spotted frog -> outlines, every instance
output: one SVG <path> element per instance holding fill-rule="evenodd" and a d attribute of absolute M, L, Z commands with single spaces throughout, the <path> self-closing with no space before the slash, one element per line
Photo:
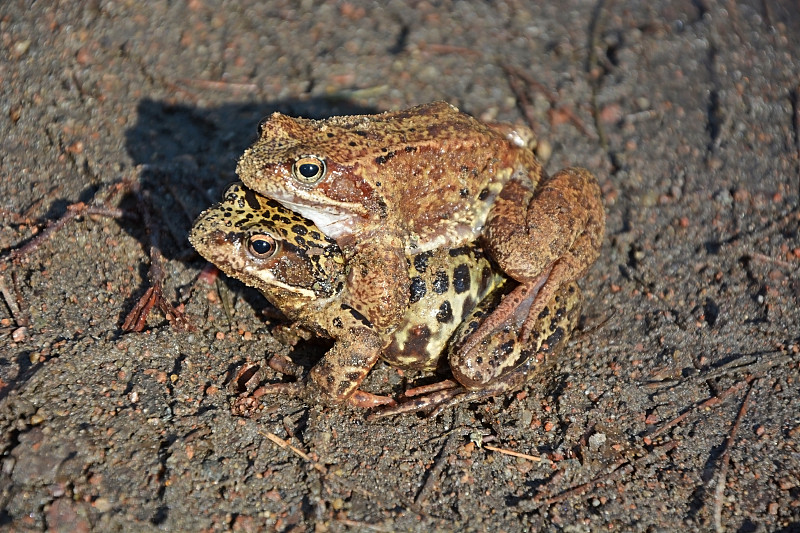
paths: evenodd
<path fill-rule="evenodd" d="M 377 327 L 389 331 L 406 317 L 411 284 L 406 267 L 406 256 L 477 241 L 504 273 L 519 283 L 463 343 L 461 357 L 475 366 L 482 355 L 480 345 L 515 323 L 522 308 L 527 310 L 519 336 L 524 343 L 536 328 L 539 316 L 562 288 L 581 277 L 599 255 L 605 227 L 605 215 L 596 178 L 586 169 L 568 168 L 548 178 L 530 148 L 523 145 L 521 132 L 509 126 L 484 124 L 443 101 L 376 115 L 330 117 L 325 120 L 296 119 L 276 112 L 259 124 L 259 138 L 241 157 L 236 170 L 245 185 L 313 221 L 321 232 L 337 241 L 350 268 L 346 281 L 351 305 Z"/>
<path fill-rule="evenodd" d="M 516 343 L 521 320 L 478 346 L 481 357 L 477 365 L 463 359 L 459 348 L 472 334 L 513 283 L 495 270 L 480 250 L 474 246 L 432 250 L 407 257 L 406 274 L 412 280 L 407 313 L 390 334 L 382 333 L 348 303 L 349 296 L 346 284 L 348 269 L 341 249 L 309 220 L 236 183 L 229 187 L 222 202 L 203 213 L 194 224 L 190 239 L 198 252 L 229 275 L 257 288 L 290 319 L 324 337 L 334 338 L 334 346 L 309 373 L 308 382 L 299 381 L 291 392 L 321 394 L 324 400 L 343 401 L 365 406 L 365 395 L 357 388 L 379 357 L 399 369 L 443 370 L 446 361 L 457 382 L 449 381 L 438 390 L 417 395 L 414 399 L 380 411 L 383 415 L 449 405 L 461 401 L 489 396 L 518 388 L 528 379 L 531 370 L 564 344 L 576 323 L 580 306 L 580 291 L 574 283 L 563 287 L 543 313 L 531 344 Z"/>

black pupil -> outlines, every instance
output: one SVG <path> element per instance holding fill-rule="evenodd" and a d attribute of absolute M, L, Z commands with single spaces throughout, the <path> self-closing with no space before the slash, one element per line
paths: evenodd
<path fill-rule="evenodd" d="M 313 178 L 318 174 L 319 170 L 319 165 L 311 163 L 306 163 L 299 165 L 299 173 L 303 176 L 307 178 Z"/>
<path fill-rule="evenodd" d="M 251 245 L 254 252 L 260 255 L 266 254 L 270 252 L 272 248 L 271 244 L 267 241 L 262 239 L 252 241 Z"/>

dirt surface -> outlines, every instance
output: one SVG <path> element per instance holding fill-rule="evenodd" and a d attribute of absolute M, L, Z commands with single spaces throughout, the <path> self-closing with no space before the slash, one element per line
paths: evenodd
<path fill-rule="evenodd" d="M 791 2 L 435 2 L 218 2 L 4 2 L 0 7 L 0 138 L 0 251 L 0 451 L 0 526 L 10 530 L 337 531 L 527 530 L 568 531 L 800 531 L 800 237 L 800 14 Z M 414 414 L 371 423 L 357 410 L 306 404 L 297 399 L 250 396 L 256 384 L 280 379 L 263 365 L 267 355 L 284 351 L 259 295 L 228 279 L 212 286 L 197 278 L 205 263 L 192 252 L 186 237 L 193 219 L 233 181 L 236 158 L 254 138 L 259 119 L 273 111 L 312 117 L 395 109 L 442 98 L 485 120 L 522 121 L 527 117 L 551 149 L 547 168 L 582 165 L 599 175 L 609 219 L 603 254 L 582 282 L 587 298 L 581 330 L 555 366 L 516 395 L 461 406 L 430 420 Z M 165 262 L 165 298 L 185 312 L 195 331 L 181 331 L 156 308 L 143 333 L 123 333 L 121 323 L 147 289 L 151 241 L 143 221 L 148 212 Z M 121 209 L 123 217 L 78 216 L 38 241 L 37 236 L 78 202 Z M 369 390 L 398 394 L 405 386 L 403 375 L 381 364 L 369 379 Z M 259 368 L 250 382 L 236 375 L 249 363 Z M 114 185 L 138 183 L 140 197 Z M 310 343 L 302 351 L 319 356 L 321 348 Z"/>

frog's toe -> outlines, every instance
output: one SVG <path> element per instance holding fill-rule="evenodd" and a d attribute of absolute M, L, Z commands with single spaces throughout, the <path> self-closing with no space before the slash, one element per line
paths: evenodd
<path fill-rule="evenodd" d="M 275 354 L 268 360 L 268 366 L 273 370 L 281 374 L 295 377 L 299 379 L 304 373 L 304 367 L 293 362 L 287 355 Z"/>
<path fill-rule="evenodd" d="M 356 390 L 348 399 L 348 403 L 352 406 L 359 408 L 373 408 L 381 406 L 387 406 L 391 407 L 397 405 L 396 401 L 392 398 L 387 396 L 378 395 L 359 390 Z"/>

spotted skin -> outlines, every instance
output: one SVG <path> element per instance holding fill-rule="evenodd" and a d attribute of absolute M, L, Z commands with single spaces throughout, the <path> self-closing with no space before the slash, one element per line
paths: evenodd
<path fill-rule="evenodd" d="M 359 310 L 379 328 L 394 328 L 405 316 L 415 280 L 406 277 L 406 255 L 478 242 L 502 272 L 519 283 L 514 293 L 500 303 L 462 349 L 468 358 L 477 358 L 476 347 L 506 326 L 522 305 L 530 311 L 519 334 L 523 342 L 536 326 L 537 317 L 562 287 L 582 277 L 599 255 L 605 229 L 605 215 L 598 181 L 587 169 L 567 168 L 548 178 L 524 138 L 527 134 L 522 128 L 485 124 L 443 101 L 376 115 L 330 117 L 324 120 L 294 118 L 275 113 L 260 123 L 258 140 L 242 154 L 236 170 L 245 185 L 314 221 L 321 231 L 338 242 L 351 269 L 346 282 L 352 297 L 359 299 Z M 444 288 L 444 280 L 433 289 Z"/>
<path fill-rule="evenodd" d="M 398 368 L 428 370 L 437 368 L 450 338 L 466 315 L 491 292 L 502 288 L 507 278 L 493 271 L 488 259 L 475 247 L 464 247 L 453 251 L 437 250 L 406 259 L 407 275 L 415 280 L 418 290 L 396 330 L 382 330 L 371 323 L 357 306 L 345 283 L 349 273 L 340 250 L 333 241 L 323 236 L 311 222 L 284 208 L 276 202 L 236 184 L 228 189 L 222 202 L 202 213 L 195 223 L 190 238 L 197 251 L 227 274 L 257 288 L 290 319 L 322 336 L 335 339 L 334 348 L 311 370 L 311 379 L 328 399 L 344 401 L 353 393 L 379 357 Z M 269 242 L 271 254 L 261 257 L 253 248 L 255 243 Z M 450 283 L 457 269 L 459 284 Z"/>
<path fill-rule="evenodd" d="M 532 370 L 563 345 L 578 319 L 581 293 L 573 283 L 563 289 L 540 315 L 531 343 L 524 345 L 516 341 L 531 300 L 494 337 L 482 339 L 477 348 L 467 352 L 460 350 L 513 285 L 495 270 L 480 250 L 472 246 L 428 251 L 406 258 L 407 275 L 412 281 L 411 303 L 397 329 L 387 331 L 376 327 L 357 307 L 346 286 L 349 270 L 339 247 L 308 220 L 236 183 L 226 191 L 223 201 L 199 216 L 189 238 L 198 252 L 229 275 L 255 287 L 292 320 L 319 335 L 334 339 L 334 347 L 311 369 L 307 382 L 292 390 L 300 395 L 310 390 L 325 401 L 348 401 L 379 357 L 395 367 L 430 371 L 448 366 L 460 385 L 450 390 L 420 397 L 400 405 L 400 411 L 386 410 L 382 414 L 417 410 L 497 394 L 520 387 L 533 374 Z"/>

